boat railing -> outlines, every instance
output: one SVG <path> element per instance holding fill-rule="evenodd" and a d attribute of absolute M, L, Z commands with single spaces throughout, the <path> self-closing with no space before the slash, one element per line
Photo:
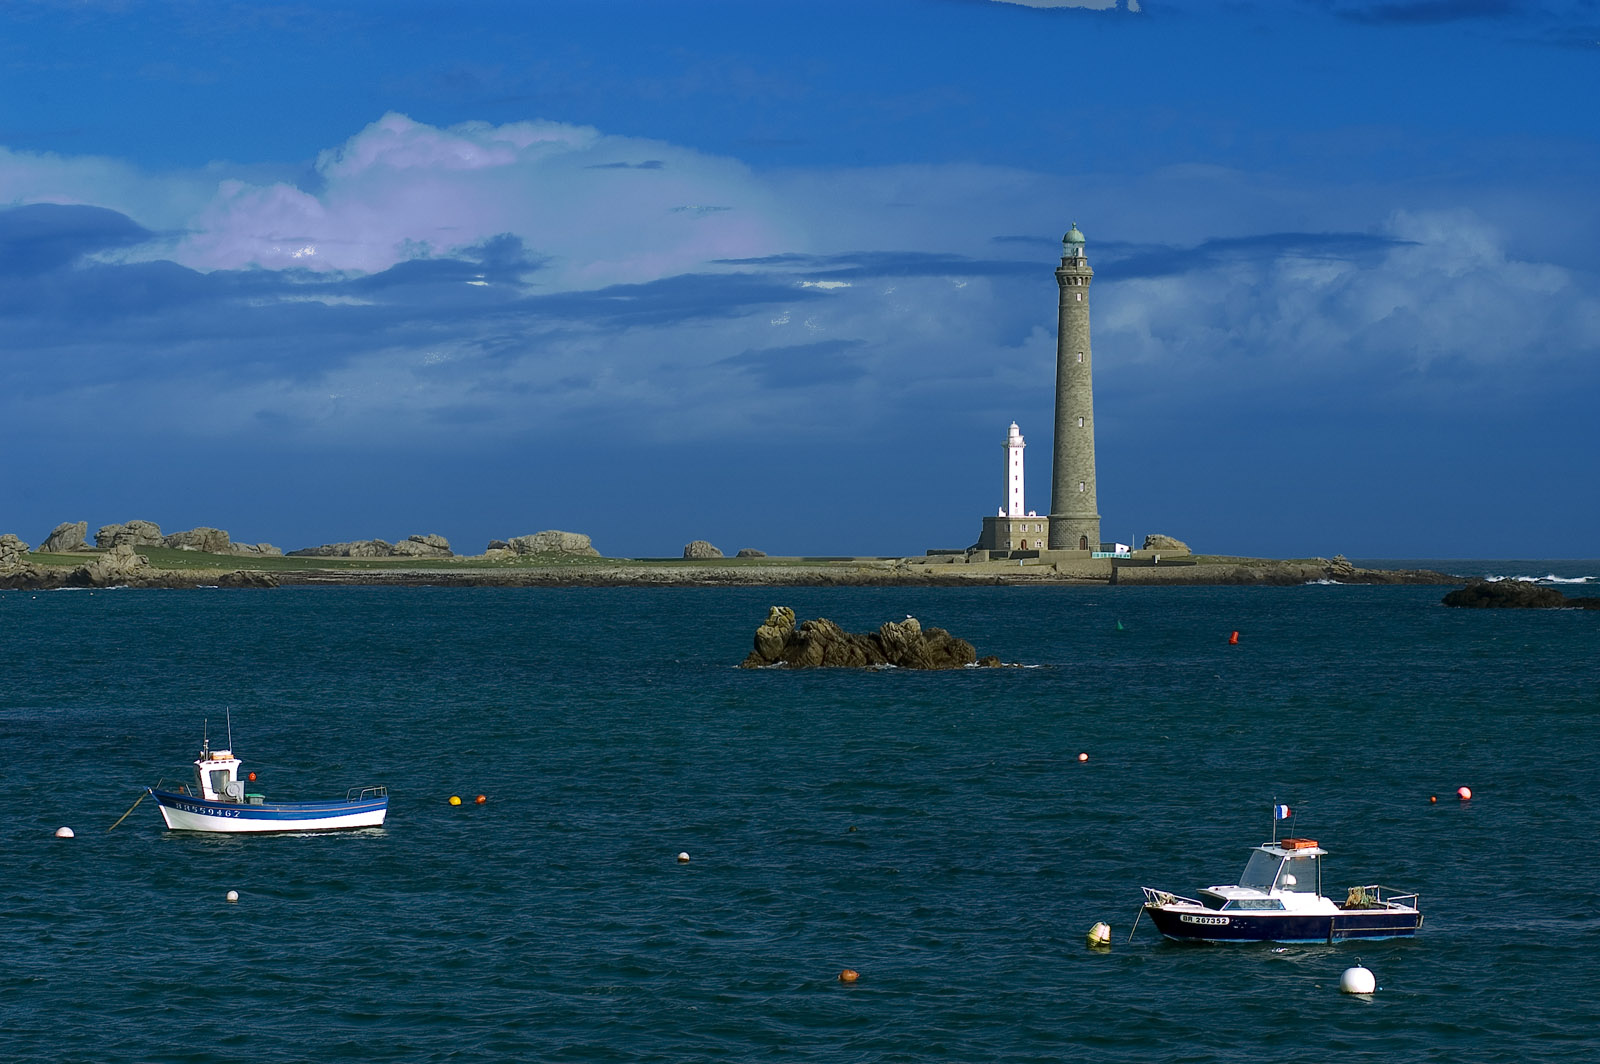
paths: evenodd
<path fill-rule="evenodd" d="M 1154 888 L 1142 887 L 1146 905 L 1168 905 L 1176 903 L 1182 903 L 1204 908 L 1204 903 L 1196 899 L 1178 895 Z"/>
<path fill-rule="evenodd" d="M 1414 892 L 1406 892 L 1379 884 L 1371 884 L 1350 888 L 1343 908 L 1418 908 L 1419 893 Z"/>
<path fill-rule="evenodd" d="M 352 802 L 387 797 L 387 786 L 354 787 L 350 788 L 347 793 L 347 800 Z"/>

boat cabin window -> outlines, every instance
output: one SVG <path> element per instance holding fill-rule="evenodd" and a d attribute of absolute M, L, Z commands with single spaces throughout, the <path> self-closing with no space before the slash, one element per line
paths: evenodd
<path fill-rule="evenodd" d="M 1274 898 L 1239 898 L 1230 900 L 1223 908 L 1231 910 L 1283 910 L 1284 906 L 1281 900 Z"/>
<path fill-rule="evenodd" d="M 1285 858 L 1277 879 L 1278 889 L 1285 891 L 1316 893 L 1319 887 L 1318 880 L 1317 858 L 1312 856 Z"/>
<path fill-rule="evenodd" d="M 210 789 L 219 796 L 225 794 L 227 785 L 229 781 L 229 773 L 225 770 L 213 770 L 209 773 L 210 777 Z"/>
<path fill-rule="evenodd" d="M 1266 892 L 1271 890 L 1277 878 L 1281 859 L 1262 850 L 1257 850 L 1252 852 L 1246 868 L 1240 877 L 1239 886 Z"/>

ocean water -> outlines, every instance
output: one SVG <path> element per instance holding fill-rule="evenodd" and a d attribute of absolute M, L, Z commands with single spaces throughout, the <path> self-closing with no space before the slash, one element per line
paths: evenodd
<path fill-rule="evenodd" d="M 1577 611 L 1456 611 L 1438 605 L 1443 588 L 1310 586 L 1285 588 L 685 589 L 326 589 L 0 593 L 0 778 L 4 791 L 0 1061 L 1062 1061 L 1567 1061 L 1600 1058 L 1600 909 L 1593 815 L 1600 788 L 1600 613 Z M 1329 891 L 1372 881 L 1419 891 L 1427 921 L 1415 940 L 1290 947 L 1175 945 L 1133 921 L 1144 884 L 1183 892 L 1236 877 L 1277 800 L 1294 808 L 1293 832 L 1322 842 Z M 384 829 L 318 836 L 222 837 L 166 832 L 151 800 L 107 833 L 148 784 L 187 777 L 205 721 L 223 739 L 230 706 L 233 746 L 270 797 L 311 799 L 383 782 L 393 797 Z M 861 631 L 911 613 L 1021 667 L 953 672 L 736 670 L 772 602 Z M 1337 993 L 1339 974 L 1361 960 L 1382 987 L 1370 1000 Z M 1525 575 L 1594 576 L 1600 564 L 1533 562 Z M 1100 919 L 1114 928 L 1110 951 L 1087 950 L 1083 935 Z"/>

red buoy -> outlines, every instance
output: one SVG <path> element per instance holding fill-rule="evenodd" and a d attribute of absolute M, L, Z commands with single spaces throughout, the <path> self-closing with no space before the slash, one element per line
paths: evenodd
<path fill-rule="evenodd" d="M 1239 641 L 1239 632 L 1236 630 L 1233 630 L 1228 641 L 1230 645 L 1238 645 Z"/>

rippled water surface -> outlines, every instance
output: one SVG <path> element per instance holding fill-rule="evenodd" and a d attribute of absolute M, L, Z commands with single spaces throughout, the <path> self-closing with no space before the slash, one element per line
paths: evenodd
<path fill-rule="evenodd" d="M 1600 945 L 1591 810 L 1600 785 L 1600 613 L 1451 610 L 1438 606 L 1442 588 L 1297 588 L 611 590 L 333 589 L 0 593 L 0 778 L 12 813 L 4 825 L 5 964 L 0 967 L 0 1058 L 9 1061 L 620 1061 L 777 1060 L 1562 1061 L 1600 1057 Z M 1143 884 L 1182 892 L 1235 878 L 1277 799 L 1296 809 L 1295 833 L 1322 841 L 1329 888 L 1376 881 L 1420 891 L 1428 922 L 1413 941 L 1289 947 L 1172 945 L 1145 923 L 1127 940 Z M 392 805 L 385 829 L 323 836 L 219 837 L 166 832 L 151 801 L 106 832 L 148 784 L 187 777 L 205 717 L 220 736 L 231 705 L 234 748 L 271 798 L 328 797 L 356 784 L 387 783 Z M 752 632 L 774 600 L 862 631 L 911 613 L 1024 667 L 947 673 L 737 671 Z M 1383 988 L 1369 1000 L 1337 994 L 1338 977 L 1360 957 Z M 1114 927 L 1110 952 L 1086 950 L 1084 932 L 1099 919 Z"/>

